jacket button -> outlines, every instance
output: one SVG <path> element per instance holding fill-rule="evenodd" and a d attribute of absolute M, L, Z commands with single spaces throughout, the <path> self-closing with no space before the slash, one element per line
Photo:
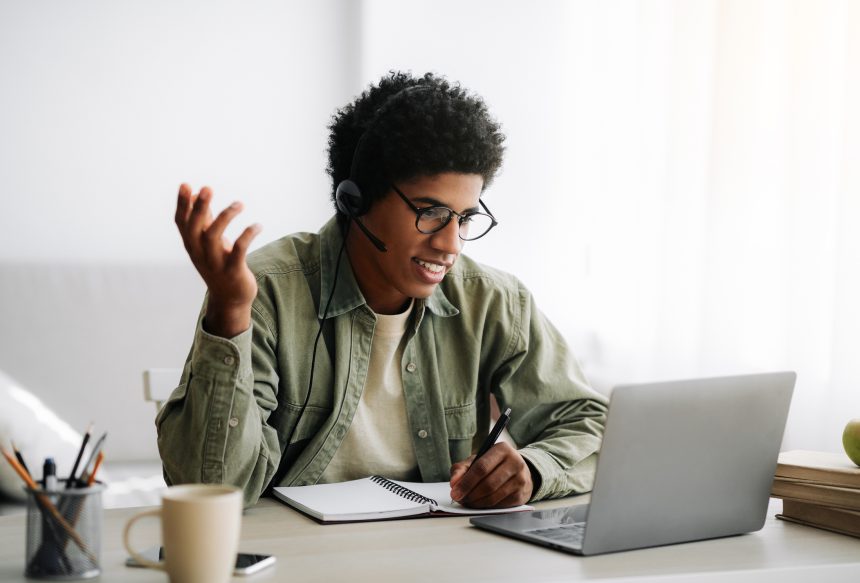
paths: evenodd
<path fill-rule="evenodd" d="M 426 438 L 428 436 L 428 432 L 426 430 L 422 429 L 418 431 L 418 436 L 422 439 Z"/>
<path fill-rule="evenodd" d="M 229 419 L 228 424 L 231 427 L 236 427 L 239 423 L 239 422 L 238 418 L 234 417 L 233 417 Z"/>
<path fill-rule="evenodd" d="M 408 372 L 413 373 L 416 371 L 417 367 L 415 363 L 411 362 L 407 364 L 406 369 Z"/>
<path fill-rule="evenodd" d="M 228 366 L 232 366 L 234 364 L 235 360 L 233 356 L 225 356 L 223 360 L 224 364 Z"/>

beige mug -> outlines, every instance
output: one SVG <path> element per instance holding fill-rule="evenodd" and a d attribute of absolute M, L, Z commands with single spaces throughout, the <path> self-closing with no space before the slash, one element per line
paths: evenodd
<path fill-rule="evenodd" d="M 124 545 L 132 557 L 143 566 L 166 571 L 172 583 L 226 583 L 231 579 L 239 544 L 242 508 L 242 495 L 239 489 L 231 486 L 204 484 L 190 484 L 170 487 L 163 494 L 161 508 L 138 513 L 129 520 L 124 530 Z M 147 516 L 157 516 L 161 518 L 164 561 L 154 562 L 146 559 L 131 547 L 129 540 L 131 528 L 136 521 Z"/>

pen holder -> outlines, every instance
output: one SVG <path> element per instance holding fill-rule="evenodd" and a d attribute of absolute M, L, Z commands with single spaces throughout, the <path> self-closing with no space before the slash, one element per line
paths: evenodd
<path fill-rule="evenodd" d="M 100 483 L 89 487 L 49 490 L 25 488 L 27 496 L 26 561 L 25 576 L 31 578 L 61 580 L 86 579 L 98 576 L 101 572 L 100 561 L 102 518 L 102 492 L 104 488 Z"/>

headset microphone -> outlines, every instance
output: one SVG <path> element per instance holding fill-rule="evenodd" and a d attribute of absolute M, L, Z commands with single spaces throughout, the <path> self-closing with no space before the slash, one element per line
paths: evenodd
<path fill-rule="evenodd" d="M 373 245 L 381 252 L 387 252 L 387 248 L 385 244 L 368 230 L 359 219 L 354 219 L 354 221 L 359 228 L 368 238 Z"/>

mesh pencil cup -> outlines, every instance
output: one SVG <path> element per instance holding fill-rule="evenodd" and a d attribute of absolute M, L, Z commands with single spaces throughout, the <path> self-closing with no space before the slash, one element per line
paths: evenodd
<path fill-rule="evenodd" d="M 25 576 L 30 578 L 60 580 L 86 579 L 98 576 L 101 572 L 100 561 L 102 518 L 102 493 L 105 487 L 98 483 L 90 487 L 65 489 L 62 480 L 58 489 L 50 491 L 26 488 L 27 496 L 26 561 Z"/>

